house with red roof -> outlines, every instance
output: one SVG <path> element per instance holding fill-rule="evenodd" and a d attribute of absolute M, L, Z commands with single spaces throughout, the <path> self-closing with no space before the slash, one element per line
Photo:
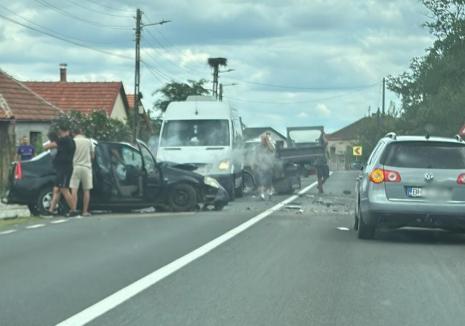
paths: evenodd
<path fill-rule="evenodd" d="M 60 64 L 60 81 L 29 81 L 23 82 L 26 86 L 49 102 L 58 107 L 64 111 L 77 111 L 86 114 L 96 111 L 104 110 L 109 117 L 127 122 L 129 111 L 129 106 L 128 101 L 122 81 L 102 82 L 71 82 L 67 80 L 67 68 L 66 64 Z"/>
<path fill-rule="evenodd" d="M 21 139 L 25 136 L 32 145 L 41 145 L 48 132 L 51 121 L 57 117 L 61 113 L 60 109 L 33 91 L 23 83 L 17 80 L 0 69 L 0 189 L 2 182 L 6 180 L 9 165 L 14 159 L 15 149 Z"/>

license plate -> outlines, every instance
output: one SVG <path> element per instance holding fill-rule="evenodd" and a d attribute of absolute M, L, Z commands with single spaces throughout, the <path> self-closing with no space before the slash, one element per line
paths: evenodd
<path fill-rule="evenodd" d="M 419 187 L 407 187 L 407 196 L 413 198 L 419 198 L 423 197 L 423 188 Z"/>

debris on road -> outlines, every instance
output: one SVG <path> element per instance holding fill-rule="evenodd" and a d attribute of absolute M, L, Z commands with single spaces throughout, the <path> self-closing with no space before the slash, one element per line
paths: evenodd
<path fill-rule="evenodd" d="M 344 190 L 343 193 L 345 195 L 350 195 L 353 193 L 349 190 Z"/>
<path fill-rule="evenodd" d="M 286 205 L 285 208 L 287 209 L 298 210 L 302 210 L 302 206 L 300 205 Z"/>

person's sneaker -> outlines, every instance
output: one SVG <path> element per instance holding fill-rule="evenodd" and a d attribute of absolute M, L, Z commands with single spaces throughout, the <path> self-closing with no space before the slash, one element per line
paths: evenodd
<path fill-rule="evenodd" d="M 266 197 L 264 193 L 261 193 L 260 195 L 260 199 L 264 201 L 265 199 L 266 201 Z"/>
<path fill-rule="evenodd" d="M 92 216 L 91 213 L 87 212 L 80 215 L 83 217 L 88 217 Z"/>
<path fill-rule="evenodd" d="M 77 211 L 70 211 L 67 215 L 66 213 L 66 217 L 74 217 L 79 216 L 79 212 Z"/>

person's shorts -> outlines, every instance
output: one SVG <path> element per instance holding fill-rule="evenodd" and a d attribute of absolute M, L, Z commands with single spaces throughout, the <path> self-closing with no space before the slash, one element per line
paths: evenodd
<path fill-rule="evenodd" d="M 70 187 L 73 189 L 78 189 L 80 185 L 81 183 L 82 185 L 82 189 L 86 191 L 92 189 L 93 187 L 93 182 L 92 169 L 82 166 L 75 166 L 73 170 L 72 176 L 71 178 Z"/>
<path fill-rule="evenodd" d="M 73 171 L 72 167 L 67 168 L 59 167 L 61 168 L 56 168 L 56 173 L 55 186 L 59 188 L 69 188 L 70 186 L 70 181 Z"/>
<path fill-rule="evenodd" d="M 317 173 L 317 177 L 320 178 L 328 178 L 329 176 L 329 166 L 327 165 L 319 165 L 321 166 L 316 166 Z"/>

